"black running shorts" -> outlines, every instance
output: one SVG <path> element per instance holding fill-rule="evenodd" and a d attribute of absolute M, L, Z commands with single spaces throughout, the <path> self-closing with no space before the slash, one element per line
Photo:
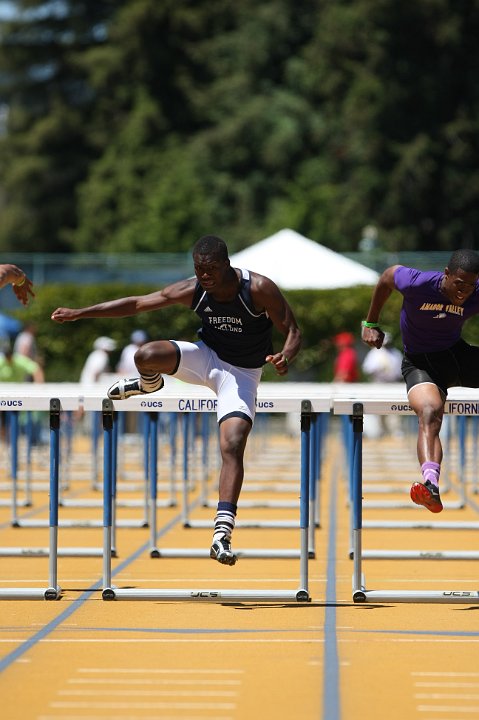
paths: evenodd
<path fill-rule="evenodd" d="M 405 353 L 402 363 L 402 374 L 407 386 L 408 393 L 415 386 L 422 383 L 431 383 L 436 384 L 446 397 L 447 389 L 454 386 L 458 386 L 475 388 L 479 387 L 479 347 L 469 345 L 462 339 L 450 348 L 444 351 L 414 354 Z"/>

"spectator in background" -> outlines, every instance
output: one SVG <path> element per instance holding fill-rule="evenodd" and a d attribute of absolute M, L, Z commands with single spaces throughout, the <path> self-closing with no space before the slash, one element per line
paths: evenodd
<path fill-rule="evenodd" d="M 36 340 L 36 326 L 32 323 L 27 323 L 22 330 L 17 336 L 14 343 L 13 350 L 14 352 L 29 358 L 35 361 L 38 361 L 38 354 Z"/>
<path fill-rule="evenodd" d="M 381 348 L 371 348 L 364 359 L 362 366 L 363 373 L 374 383 L 390 383 L 402 381 L 401 367 L 403 354 L 393 346 L 391 335 L 386 331 Z M 401 428 L 401 416 L 392 414 L 390 415 L 373 415 L 365 416 L 364 433 L 371 437 L 379 437 L 385 434 L 392 434 L 398 437 L 402 435 Z"/>
<path fill-rule="evenodd" d="M 130 343 L 123 348 L 119 361 L 116 368 L 117 372 L 122 375 L 130 377 L 136 375 L 138 371 L 134 359 L 135 355 L 139 348 L 147 342 L 148 336 L 144 330 L 138 329 L 130 335 Z M 140 418 L 138 413 L 127 412 L 123 414 L 124 430 L 126 434 L 135 434 L 139 432 Z"/>
<path fill-rule="evenodd" d="M 341 332 L 332 339 L 337 349 L 337 354 L 334 365 L 334 376 L 333 381 L 340 383 L 351 383 L 358 382 L 360 378 L 358 357 L 354 345 L 354 335 L 349 332 Z"/>
<path fill-rule="evenodd" d="M 39 383 L 44 383 L 44 375 L 42 367 L 35 361 L 20 354 L 14 352 L 11 344 L 7 344 L 3 346 L 3 351 L 0 355 L 0 383 L 20 383 L 32 381 Z M 34 423 L 33 432 L 33 442 L 38 441 L 40 430 L 38 414 L 34 413 L 33 416 Z M 4 440 L 7 426 L 7 413 L 0 413 L 0 434 Z"/>
<path fill-rule="evenodd" d="M 383 383 L 397 382 L 402 381 L 401 365 L 402 363 L 402 353 L 392 345 L 392 339 L 390 334 L 385 332 L 383 342 L 381 348 L 371 348 L 367 354 L 363 362 L 362 367 L 363 372 L 374 382 Z"/>
<path fill-rule="evenodd" d="M 20 321 L 3 313 L 0 313 L 0 351 L 3 351 L 4 347 L 8 348 L 22 329 L 22 325 Z"/>
<path fill-rule="evenodd" d="M 110 371 L 110 353 L 116 349 L 116 341 L 109 337 L 101 336 L 94 341 L 93 350 L 89 355 L 86 360 L 80 375 L 80 383 L 85 384 L 94 384 L 98 382 L 102 374 Z"/>
<path fill-rule="evenodd" d="M 29 381 L 31 379 L 35 382 L 44 383 L 44 373 L 42 367 L 35 361 L 20 354 L 14 352 L 11 345 L 5 346 L 2 354 L 0 354 L 0 382 L 15 382 L 20 383 Z"/>
<path fill-rule="evenodd" d="M 139 348 L 147 342 L 148 337 L 145 331 L 139 329 L 133 332 L 130 337 L 130 343 L 123 348 L 123 349 L 118 363 L 116 369 L 119 374 L 127 376 L 133 376 L 137 374 L 137 368 L 134 359 L 135 354 Z"/>

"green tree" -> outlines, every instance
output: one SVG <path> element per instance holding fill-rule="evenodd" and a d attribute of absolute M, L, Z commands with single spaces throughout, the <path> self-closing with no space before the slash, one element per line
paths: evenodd
<path fill-rule="evenodd" d="M 263 0 L 183 0 L 25 1 L 16 3 L 22 14 L 0 28 L 0 97 L 8 110 L 7 132 L 0 140 L 0 248 L 28 250 L 187 251 L 196 237 L 208 231 L 224 235 L 234 251 L 287 225 L 337 250 L 356 250 L 365 225 L 376 225 L 384 250 L 441 249 L 478 245 L 479 209 L 479 171 L 475 160 L 479 143 L 478 87 L 475 72 L 479 59 L 479 0 Z"/>
<path fill-rule="evenodd" d="M 364 225 L 377 225 L 383 248 L 395 250 L 414 249 L 445 249 L 478 245 L 478 171 L 474 161 L 479 140 L 478 91 L 475 74 L 479 59 L 479 47 L 475 39 L 479 29 L 479 3 L 475 0 L 456 2 L 449 0 L 407 0 L 398 4 L 392 0 L 335 0 L 324 3 L 314 39 L 303 51 L 305 66 L 297 76 L 302 82 L 299 91 L 314 106 L 321 119 L 319 133 L 311 150 L 311 157 L 301 162 L 286 199 L 277 198 L 274 209 L 283 218 L 294 218 L 296 228 L 337 249 L 354 249 Z"/>
<path fill-rule="evenodd" d="M 8 112 L 6 130 L 0 140 L 0 175 L 1 179 L 0 248 L 20 250 L 68 250 L 68 229 L 74 227 L 76 220 L 75 188 L 86 172 L 91 150 L 84 133 L 84 127 L 93 100 L 86 77 L 78 61 L 85 48 L 104 43 L 106 21 L 114 3 L 100 0 L 65 1 L 50 3 L 32 0 L 14 3 L 18 11 L 13 18 L 2 23 L 0 51 L 0 98 Z"/>

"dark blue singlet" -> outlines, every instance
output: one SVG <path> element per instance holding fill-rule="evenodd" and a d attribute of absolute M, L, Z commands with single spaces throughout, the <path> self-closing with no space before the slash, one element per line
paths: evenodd
<path fill-rule="evenodd" d="M 258 313 L 253 306 L 250 289 L 251 281 L 249 270 L 241 269 L 242 277 L 237 295 L 232 301 L 223 303 L 216 301 L 197 282 L 191 307 L 201 319 L 202 325 L 198 332 L 200 339 L 218 354 L 219 359 L 238 367 L 257 368 L 264 366 L 266 356 L 272 353 L 272 322 L 265 311 Z"/>

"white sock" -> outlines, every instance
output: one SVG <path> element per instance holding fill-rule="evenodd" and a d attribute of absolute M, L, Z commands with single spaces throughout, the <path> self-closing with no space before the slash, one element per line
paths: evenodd
<path fill-rule="evenodd" d="M 159 373 L 152 375 L 148 375 L 140 374 L 140 384 L 143 391 L 147 393 L 151 393 L 161 389 L 163 385 L 164 381 L 162 375 Z"/>
<path fill-rule="evenodd" d="M 213 541 L 219 540 L 225 535 L 230 538 L 235 526 L 235 521 L 236 509 L 234 505 L 230 503 L 221 502 L 219 503 L 215 519 L 215 523 Z"/>

